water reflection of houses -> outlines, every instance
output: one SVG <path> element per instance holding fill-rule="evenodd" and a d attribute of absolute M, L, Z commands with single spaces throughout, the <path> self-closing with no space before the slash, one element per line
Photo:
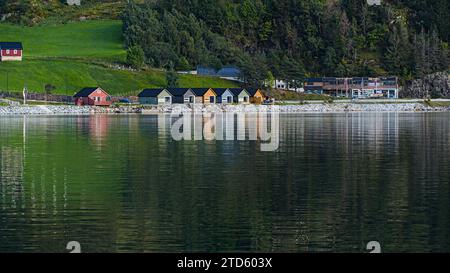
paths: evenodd
<path fill-rule="evenodd" d="M 100 142 L 106 138 L 108 134 L 108 130 L 109 120 L 110 119 L 109 115 L 90 115 L 89 118 L 89 129 L 90 135 L 92 139 Z"/>
<path fill-rule="evenodd" d="M 97 146 L 95 147 L 101 147 L 101 145 L 108 136 L 108 129 L 110 120 L 110 116 L 105 114 L 106 115 L 98 115 L 80 116 L 76 117 L 76 127 L 78 132 L 84 135 L 89 136 L 89 139 L 93 141 Z"/>
<path fill-rule="evenodd" d="M 273 114 L 267 113 L 235 113 L 227 112 L 225 113 L 219 112 L 217 113 L 204 113 L 161 115 L 158 116 L 158 124 L 160 136 L 166 136 L 170 130 L 171 136 L 177 140 L 204 140 L 208 141 L 217 140 L 225 140 L 229 141 L 240 140 L 261 140 L 262 134 L 267 131 L 271 132 L 273 120 L 270 119 Z"/>
<path fill-rule="evenodd" d="M 356 113 L 334 114 L 305 114 L 301 117 L 295 116 L 287 116 L 282 119 L 281 134 L 283 142 L 289 142 L 290 146 L 294 146 L 299 141 L 303 143 L 309 143 L 312 141 L 316 141 L 335 143 L 336 146 L 343 148 L 349 152 L 356 147 L 362 146 L 374 150 L 378 150 L 388 148 L 393 152 L 398 145 L 399 137 L 399 113 L 391 112 L 389 113 Z"/>

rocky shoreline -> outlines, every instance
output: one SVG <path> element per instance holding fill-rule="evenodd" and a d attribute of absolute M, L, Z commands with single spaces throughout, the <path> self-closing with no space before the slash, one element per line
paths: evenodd
<path fill-rule="evenodd" d="M 446 106 L 437 107 L 433 107 L 420 103 L 401 103 L 371 104 L 349 103 L 334 103 L 330 104 L 324 103 L 319 104 L 289 105 L 197 105 L 193 106 L 183 105 L 155 106 L 124 106 L 116 108 L 90 107 L 82 107 L 67 105 L 52 105 L 20 106 L 6 106 L 0 107 L 0 116 L 13 115 L 77 115 L 100 114 L 129 114 L 134 113 L 138 114 L 142 113 L 146 114 L 161 113 L 187 113 L 194 112 L 205 113 L 228 112 L 238 113 L 267 112 L 294 113 L 328 113 L 351 112 L 439 112 L 450 111 L 450 107 Z"/>

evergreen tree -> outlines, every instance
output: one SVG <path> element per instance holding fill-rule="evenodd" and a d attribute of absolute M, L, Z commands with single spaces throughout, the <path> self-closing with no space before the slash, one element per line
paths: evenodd
<path fill-rule="evenodd" d="M 179 77 L 177 73 L 172 69 L 167 72 L 166 73 L 166 78 L 167 88 L 175 88 L 179 87 Z"/>

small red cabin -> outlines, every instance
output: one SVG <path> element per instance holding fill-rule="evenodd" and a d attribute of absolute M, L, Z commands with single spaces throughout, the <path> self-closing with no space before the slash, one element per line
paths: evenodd
<path fill-rule="evenodd" d="M 74 95 L 75 103 L 75 105 L 81 106 L 85 105 L 106 106 L 110 106 L 112 103 L 112 99 L 110 95 L 100 87 L 87 87 L 89 88 L 84 88 Z"/>
<path fill-rule="evenodd" d="M 22 61 L 23 49 L 22 43 L 20 42 L 0 42 L 0 61 Z"/>

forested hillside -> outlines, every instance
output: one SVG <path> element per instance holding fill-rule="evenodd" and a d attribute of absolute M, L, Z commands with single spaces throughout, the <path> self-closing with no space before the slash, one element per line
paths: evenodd
<path fill-rule="evenodd" d="M 174 77 L 172 73 L 149 67 L 144 67 L 138 70 L 124 69 L 123 63 L 127 60 L 122 34 L 122 22 L 118 20 L 125 6 L 123 1 L 82 1 L 83 7 L 70 7 L 58 1 L 9 1 L 0 12 L 0 41 L 21 41 L 24 48 L 24 57 L 22 62 L 0 62 L 0 92 L 22 92 L 25 85 L 31 93 L 73 94 L 85 86 L 101 86 L 114 95 L 136 95 L 144 88 L 168 86 L 170 80 L 182 86 L 201 87 L 205 86 L 216 87 L 236 87 L 237 83 L 217 78 L 188 75 L 181 75 Z M 105 20 L 110 17 L 117 20 Z M 114 15 L 108 7 L 112 8 Z M 30 4 L 34 5 L 31 10 Z"/>
<path fill-rule="evenodd" d="M 305 76 L 354 76 L 397 75 L 405 80 L 423 76 L 434 72 L 447 70 L 449 65 L 450 15 L 450 0 L 382 0 L 382 6 L 369 6 L 366 0 L 141 0 L 137 1 L 113 0 L 82 0 L 82 7 L 68 7 L 60 0 L 0 0 L 0 15 L 2 20 L 23 25 L 49 24 L 74 20 L 121 18 L 123 22 L 124 46 L 144 51 L 146 63 L 151 67 L 180 70 L 193 69 L 199 64 L 218 68 L 224 65 L 237 65 L 242 69 L 245 80 L 251 85 L 261 85 L 264 80 L 276 78 L 300 83 Z"/>
<path fill-rule="evenodd" d="M 82 4 L 81 6 L 68 6 L 66 0 L 0 0 L 0 18 L 1 20 L 28 26 L 39 24 L 60 23 L 65 23 L 72 20 L 89 19 L 118 19 L 126 4 L 126 0 L 81 0 Z"/>
<path fill-rule="evenodd" d="M 368 6 L 366 0 L 245 0 L 241 1 L 217 0 L 153 0 L 142 4 L 130 3 L 123 14 L 125 42 L 127 46 L 138 45 L 144 50 L 147 64 L 158 67 L 165 67 L 173 65 L 178 69 L 190 69 L 200 64 L 218 67 L 228 64 L 237 64 L 243 69 L 245 78 L 250 84 L 259 85 L 266 79 L 274 77 L 289 80 L 301 79 L 306 75 L 350 76 L 355 75 L 400 75 L 404 80 L 448 69 L 448 44 L 450 36 L 450 0 L 401 0 L 383 1 L 383 6 Z"/>

